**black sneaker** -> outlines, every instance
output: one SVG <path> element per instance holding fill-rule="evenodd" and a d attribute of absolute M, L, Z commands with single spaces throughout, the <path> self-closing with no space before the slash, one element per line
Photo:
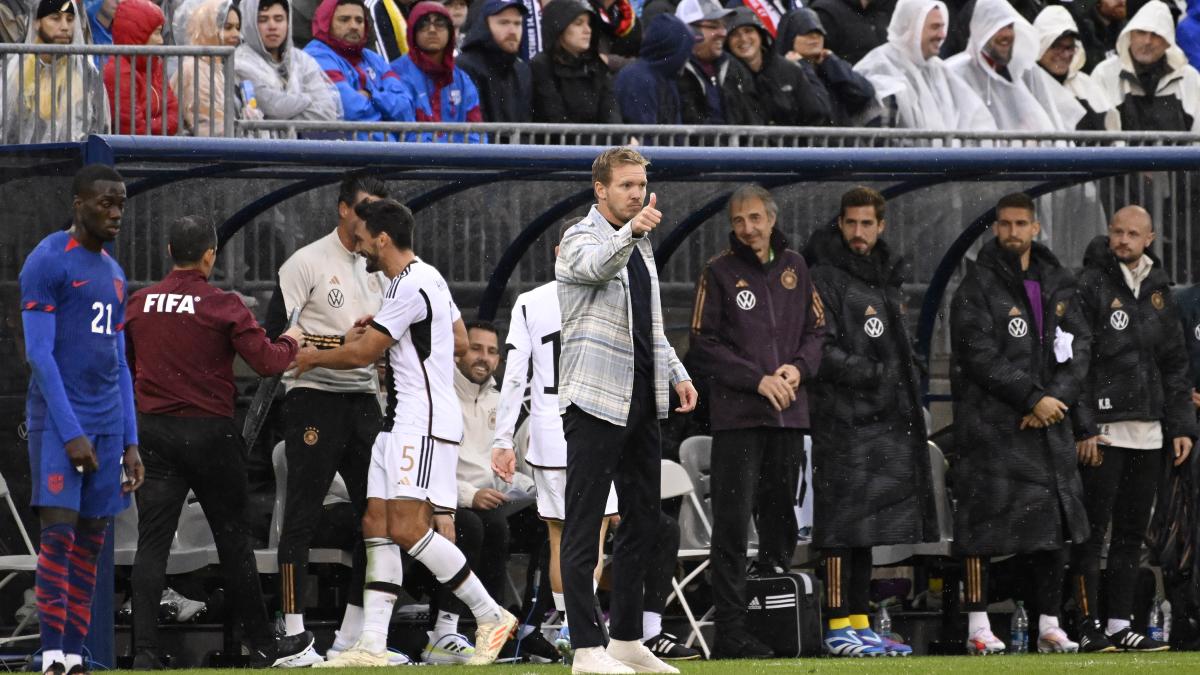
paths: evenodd
<path fill-rule="evenodd" d="M 1104 633 L 1098 621 L 1092 620 L 1084 620 L 1080 626 L 1079 639 L 1079 653 L 1109 653 L 1119 651 Z"/>
<path fill-rule="evenodd" d="M 562 656 L 557 648 L 547 640 L 540 630 L 533 630 L 530 634 L 518 640 L 510 640 L 503 651 L 508 651 L 527 658 L 534 663 L 557 663 L 562 660 Z"/>
<path fill-rule="evenodd" d="M 139 671 L 159 670 L 166 669 L 166 662 L 159 654 L 152 650 L 147 649 L 143 649 L 138 651 L 133 660 L 132 665 L 132 670 Z"/>
<path fill-rule="evenodd" d="M 314 635 L 309 631 L 305 631 L 299 634 L 288 636 L 279 636 L 267 641 L 250 646 L 249 653 L 249 666 L 253 668 L 268 668 L 275 667 L 292 659 L 308 650 L 314 644 Z"/>
<path fill-rule="evenodd" d="M 89 670 L 85 666 L 78 664 L 73 666 L 67 671 L 66 675 L 91 675 Z"/>
<path fill-rule="evenodd" d="M 712 659 L 765 659 L 774 657 L 774 651 L 743 629 L 718 631 L 714 643 Z"/>
<path fill-rule="evenodd" d="M 43 675 L 66 675 L 66 666 L 61 662 L 56 661 L 44 667 Z"/>
<path fill-rule="evenodd" d="M 1107 636 L 1110 643 L 1115 646 L 1117 651 L 1151 652 L 1160 652 L 1170 650 L 1169 645 L 1136 632 L 1127 627 L 1117 632 Z"/>
<path fill-rule="evenodd" d="M 654 656 L 662 660 L 695 660 L 701 657 L 701 651 L 682 645 L 676 636 L 663 632 L 643 643 Z"/>

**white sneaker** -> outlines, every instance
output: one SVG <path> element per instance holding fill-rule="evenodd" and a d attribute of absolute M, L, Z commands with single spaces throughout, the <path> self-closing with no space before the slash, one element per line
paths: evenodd
<path fill-rule="evenodd" d="M 968 654 L 975 655 L 985 655 L 1005 652 L 1006 645 L 996 637 L 989 628 L 980 628 L 970 635 L 966 642 L 966 646 Z"/>
<path fill-rule="evenodd" d="M 179 593 L 170 587 L 164 589 L 163 593 L 160 600 L 160 604 L 173 605 L 177 610 L 175 617 L 175 621 L 181 623 L 189 621 L 199 613 L 206 609 L 206 603 L 189 599 Z"/>
<path fill-rule="evenodd" d="M 1039 653 L 1077 653 L 1079 649 L 1079 644 L 1070 640 L 1066 633 L 1060 628 L 1054 627 L 1040 634 L 1038 638 L 1037 647 Z"/>
<path fill-rule="evenodd" d="M 640 640 L 627 641 L 614 639 L 609 642 L 607 653 L 614 659 L 631 668 L 636 672 L 651 673 L 666 673 L 679 674 L 679 670 L 656 657 Z"/>
<path fill-rule="evenodd" d="M 488 623 L 480 623 L 477 628 L 476 638 L 473 655 L 468 659 L 467 664 L 473 666 L 488 665 L 494 662 L 504 646 L 515 633 L 518 623 L 516 618 L 509 611 L 500 608 L 500 621 Z"/>
<path fill-rule="evenodd" d="M 422 653 L 422 661 L 428 664 L 451 665 L 466 664 L 475 653 L 475 650 L 466 637 L 460 634 L 445 634 L 434 641 L 432 632 L 428 632 L 429 639 Z"/>
<path fill-rule="evenodd" d="M 572 674 L 623 675 L 636 673 L 637 671 L 614 658 L 602 647 L 578 648 L 574 652 L 571 670 Z"/>
<path fill-rule="evenodd" d="M 326 660 L 310 645 L 305 651 L 279 664 L 277 667 L 282 668 L 298 668 L 311 667 Z"/>
<path fill-rule="evenodd" d="M 341 652 L 331 659 L 313 664 L 313 668 L 348 668 L 371 667 L 385 667 L 389 665 L 390 652 L 385 651 L 380 653 L 371 652 L 361 646 L 361 643 L 357 643 L 351 648 Z"/>

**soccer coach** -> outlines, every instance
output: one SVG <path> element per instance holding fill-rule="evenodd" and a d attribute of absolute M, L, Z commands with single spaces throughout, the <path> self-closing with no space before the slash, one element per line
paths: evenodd
<path fill-rule="evenodd" d="M 653 656 L 641 642 L 643 579 L 653 548 L 660 510 L 660 419 L 668 416 L 668 381 L 680 398 L 679 412 L 690 412 L 698 398 L 689 376 L 665 337 L 653 251 L 648 235 L 662 219 L 653 194 L 645 207 L 648 161 L 631 148 L 604 150 L 592 164 L 592 181 L 597 202 L 586 217 L 565 233 L 555 268 L 562 319 L 559 401 L 567 447 L 566 521 L 562 546 L 562 578 L 575 655 L 573 673 L 679 672 Z M 597 542 L 611 480 L 616 485 L 621 519 L 614 543 L 610 643 L 606 652 L 593 609 L 592 573 L 598 559 Z"/>

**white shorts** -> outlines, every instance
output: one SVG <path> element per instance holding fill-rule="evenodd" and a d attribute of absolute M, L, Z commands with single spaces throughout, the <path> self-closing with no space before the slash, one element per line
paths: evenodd
<path fill-rule="evenodd" d="M 545 469 L 532 467 L 533 475 L 537 491 L 537 508 L 539 517 L 543 520 L 564 522 L 565 515 L 566 469 Z M 614 485 L 610 485 L 610 489 L 605 509 L 605 516 L 618 515 L 618 503 Z"/>
<path fill-rule="evenodd" d="M 456 473 L 458 458 L 458 445 L 409 432 L 379 432 L 373 445 L 368 473 L 367 497 L 387 500 L 412 499 L 430 502 L 438 512 L 454 512 L 457 502 L 457 486 Z"/>

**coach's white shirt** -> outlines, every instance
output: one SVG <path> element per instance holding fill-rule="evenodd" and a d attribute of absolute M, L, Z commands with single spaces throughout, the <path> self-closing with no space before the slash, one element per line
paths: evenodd
<path fill-rule="evenodd" d="M 483 488 L 490 488 L 504 492 L 513 487 L 528 492 L 533 491 L 533 479 L 524 474 L 527 470 L 518 457 L 518 472 L 514 476 L 511 486 L 495 475 L 491 467 L 491 450 L 497 422 L 497 408 L 499 396 L 495 381 L 491 376 L 484 384 L 476 384 L 471 381 L 456 368 L 454 373 L 456 393 L 463 412 L 464 435 L 462 443 L 459 447 L 459 458 L 457 467 L 458 505 L 464 508 L 470 507 L 477 491 Z"/>

